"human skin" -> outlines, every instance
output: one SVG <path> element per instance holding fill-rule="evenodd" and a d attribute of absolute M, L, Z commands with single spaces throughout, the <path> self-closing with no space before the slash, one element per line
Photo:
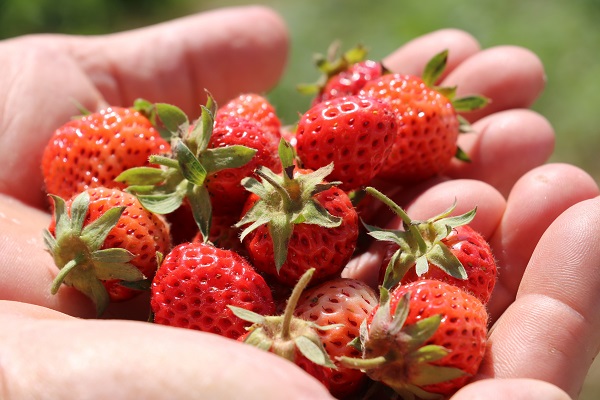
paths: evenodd
<path fill-rule="evenodd" d="M 209 88 L 219 103 L 241 92 L 265 92 L 275 85 L 284 70 L 288 48 L 288 33 L 282 18 L 263 7 L 243 7 L 209 12 L 139 30 L 98 37 L 79 37 L 55 35 L 27 36 L 0 42 L 0 61 L 6 71 L 0 81 L 0 157 L 5 165 L 0 171 L 0 328 L 0 396 L 4 399 L 38 398 L 87 399 L 154 398 L 197 398 L 200 392 L 221 399 L 233 399 L 246 392 L 250 398 L 281 398 L 282 389 L 290 399 L 325 399 L 331 397 L 319 383 L 290 363 L 272 355 L 215 335 L 147 324 L 147 297 L 111 306 L 102 320 L 93 320 L 94 306 L 73 288 L 62 287 L 54 297 L 48 290 L 57 271 L 43 245 L 41 232 L 50 221 L 40 168 L 41 152 L 53 130 L 78 112 L 73 99 L 92 111 L 108 105 L 130 105 L 136 97 L 176 104 L 193 116 L 204 101 L 204 88 Z M 600 343 L 598 308 L 600 248 L 596 243 L 600 216 L 600 200 L 597 184 L 585 171 L 567 164 L 546 164 L 554 145 L 554 130 L 544 117 L 528 109 L 544 89 L 545 77 L 541 61 L 527 49 L 509 46 L 481 49 L 475 38 L 460 30 L 442 30 L 420 37 L 393 52 L 383 62 L 393 71 L 419 73 L 432 55 L 447 47 L 451 55 L 443 84 L 458 85 L 458 95 L 479 93 L 493 100 L 484 110 L 467 115 L 476 133 L 462 135 L 460 145 L 469 153 L 472 163 L 454 163 L 447 177 L 433 180 L 396 195 L 413 218 L 431 217 L 457 199 L 457 214 L 478 206 L 473 226 L 489 240 L 500 265 L 499 281 L 489 306 L 494 324 L 490 337 L 490 349 L 477 380 L 457 393 L 453 399 L 496 398 L 527 399 L 576 397 Z M 380 255 L 377 244 L 351 262 L 344 274 L 372 282 Z"/>

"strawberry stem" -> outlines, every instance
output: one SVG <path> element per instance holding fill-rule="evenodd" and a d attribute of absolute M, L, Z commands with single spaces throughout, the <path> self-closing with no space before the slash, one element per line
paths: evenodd
<path fill-rule="evenodd" d="M 284 311 L 283 320 L 281 328 L 281 335 L 282 339 L 286 340 L 290 340 L 290 328 L 292 319 L 298 302 L 304 290 L 308 284 L 314 273 L 315 269 L 311 268 L 306 271 L 301 277 L 297 283 L 294 287 L 287 302 L 286 307 Z"/>
<path fill-rule="evenodd" d="M 364 190 L 377 199 L 381 201 L 391 209 L 394 213 L 400 217 L 404 224 L 410 231 L 417 243 L 420 251 L 423 253 L 425 253 L 427 249 L 427 245 L 421 233 L 418 228 L 413 222 L 406 212 L 389 198 L 381 192 L 376 189 L 372 187 L 368 187 Z"/>

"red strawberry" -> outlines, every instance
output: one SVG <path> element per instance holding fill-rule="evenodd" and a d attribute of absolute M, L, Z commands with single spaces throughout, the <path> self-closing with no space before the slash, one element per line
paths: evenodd
<path fill-rule="evenodd" d="M 332 183 L 325 183 L 324 178 L 331 172 L 331 165 L 315 171 L 300 170 L 296 171 L 293 162 L 293 152 L 287 143 L 282 141 L 280 152 L 284 172 L 278 175 L 265 168 L 257 169 L 257 174 L 263 179 L 262 184 L 253 178 L 247 178 L 243 185 L 252 192 L 244 208 L 242 220 L 235 225 L 244 228 L 241 237 L 253 265 L 260 271 L 289 286 L 294 286 L 302 274 L 310 268 L 316 269 L 313 279 L 314 284 L 337 276 L 353 254 L 358 234 L 358 217 L 347 194 Z"/>
<path fill-rule="evenodd" d="M 386 71 L 380 62 L 371 60 L 366 60 L 367 53 L 367 49 L 360 45 L 350 49 L 339 56 L 340 43 L 336 41 L 330 47 L 326 56 L 319 54 L 315 55 L 315 64 L 322 74 L 319 80 L 313 84 L 309 84 L 299 85 L 298 89 L 305 94 L 316 94 L 311 105 L 315 106 L 318 103 L 336 98 L 359 94 L 360 91 L 366 82 L 378 78 Z"/>
<path fill-rule="evenodd" d="M 157 253 L 165 253 L 170 250 L 169 228 L 163 218 L 152 213 L 143 208 L 135 196 L 117 189 L 98 187 L 89 189 L 65 202 L 62 198 L 54 195 L 54 216 L 45 237 L 46 244 L 56 264 L 61 270 L 54 283 L 53 294 L 57 291 L 61 282 L 70 285 L 81 291 L 93 300 L 97 308 L 98 314 L 102 313 L 109 301 L 119 301 L 131 298 L 141 292 L 120 285 L 121 280 L 136 281 L 153 277 L 157 268 Z"/>
<path fill-rule="evenodd" d="M 241 208 L 246 195 L 239 183 L 240 177 L 235 170 L 249 163 L 259 153 L 257 159 L 259 163 L 269 158 L 271 150 L 259 136 L 260 130 L 239 120 L 231 130 L 220 123 L 220 131 L 212 139 L 216 106 L 209 94 L 206 106 L 201 106 L 201 116 L 191 124 L 184 111 L 172 105 L 161 103 L 147 106 L 158 121 L 157 125 L 170 133 L 172 140 L 172 153 L 168 156 L 154 155 L 150 157 L 151 162 L 161 165 L 161 169 L 142 167 L 131 168 L 119 175 L 116 179 L 129 185 L 128 190 L 136 195 L 145 208 L 159 214 L 172 214 L 183 205 L 189 206 L 193 219 L 204 238 L 208 238 L 212 216 L 212 202 L 218 207 L 228 209 L 234 205 Z M 234 201 L 234 190 L 245 197 Z M 257 164 L 253 164 L 244 171 L 249 175 Z M 208 189 L 209 183 L 212 188 L 215 200 L 211 201 L 211 194 Z M 257 149 L 245 146 L 241 142 L 257 145 Z M 220 191 L 233 190 L 226 196 Z"/>
<path fill-rule="evenodd" d="M 261 129 L 258 124 L 242 118 L 225 116 L 216 121 L 209 144 L 209 149 L 224 148 L 235 145 L 240 145 L 257 150 L 250 161 L 244 165 L 236 168 L 223 169 L 209 174 L 206 178 L 205 184 L 210 195 L 214 214 L 220 214 L 239 215 L 247 198 L 249 193 L 241 184 L 242 179 L 253 175 L 254 170 L 260 166 L 264 166 L 277 172 L 281 172 L 281 167 L 277 154 L 277 150 L 279 143 L 279 138 L 269 134 Z"/>
<path fill-rule="evenodd" d="M 363 87 L 362 94 L 380 99 L 390 105 L 396 114 L 398 131 L 391 152 L 377 177 L 404 183 L 423 180 L 444 173 L 454 156 L 467 159 L 457 146 L 457 138 L 463 127 L 456 111 L 468 111 L 483 107 L 486 103 L 485 99 L 476 96 L 454 99 L 454 88 L 444 88 L 433 86 L 445 68 L 447 57 L 447 50 L 433 58 L 426 68 L 422 77 L 412 75 L 388 74 L 368 82 Z"/>
<path fill-rule="evenodd" d="M 358 392 L 368 380 L 363 371 L 341 366 L 335 360 L 342 356 L 353 357 L 360 357 L 361 353 L 354 347 L 350 345 L 351 341 L 359 337 L 359 326 L 366 317 L 377 304 L 378 299 L 373 290 L 362 281 L 346 278 L 337 278 L 325 282 L 309 289 L 302 294 L 295 311 L 296 316 L 320 326 L 335 325 L 340 324 L 335 328 L 317 331 L 325 349 L 338 368 L 332 371 L 330 378 L 329 390 L 337 398 L 345 398 Z"/>
<path fill-rule="evenodd" d="M 380 62 L 372 60 L 365 60 L 350 65 L 345 69 L 334 75 L 329 78 L 319 94 L 313 101 L 313 105 L 325 101 L 340 97 L 344 97 L 359 94 L 361 90 L 368 81 L 373 80 L 382 76 L 384 72 L 384 68 Z"/>
<path fill-rule="evenodd" d="M 410 394 L 419 398 L 431 398 L 433 393 L 448 396 L 466 384 L 469 379 L 477 373 L 485 352 L 488 316 L 485 306 L 475 297 L 452 285 L 437 280 L 422 280 L 402 286 L 397 286 L 390 295 L 386 289 L 382 289 L 380 305 L 374 308 L 361 329 L 362 359 L 342 358 L 343 365 L 366 369 L 368 376 L 391 387 L 402 396 Z"/>
<path fill-rule="evenodd" d="M 389 289 L 400 282 L 406 283 L 420 279 L 439 279 L 452 284 L 476 296 L 485 304 L 489 301 L 497 279 L 497 266 L 491 248 L 483 237 L 467 225 L 475 217 L 476 209 L 459 216 L 450 216 L 454 206 L 440 214 L 424 221 L 414 221 L 395 203 L 376 189 L 369 187 L 365 191 L 380 200 L 389 207 L 402 219 L 405 229 L 396 231 L 381 229 L 366 225 L 370 235 L 377 239 L 389 242 L 380 270 L 379 278 L 380 284 Z"/>
<path fill-rule="evenodd" d="M 336 368 L 324 348 L 317 331 L 322 330 L 335 329 L 337 325 L 320 326 L 309 320 L 305 320 L 294 316 L 294 311 L 301 295 L 314 273 L 314 269 L 309 269 L 301 277 L 291 292 L 284 311 L 282 315 L 263 315 L 235 307 L 231 307 L 232 311 L 240 318 L 253 323 L 246 334 L 239 338 L 239 340 L 282 357 L 294 363 L 318 380 L 329 389 L 331 381 L 332 368 Z"/>
<path fill-rule="evenodd" d="M 317 169 L 333 162 L 334 167 L 329 179 L 341 181 L 340 188 L 347 191 L 351 191 L 369 183 L 374 176 L 380 171 L 386 158 L 390 153 L 397 132 L 396 119 L 390 107 L 382 101 L 362 96 L 351 96 L 338 98 L 315 105 L 300 118 L 296 132 L 297 143 L 296 147 L 297 153 L 305 168 Z"/>
<path fill-rule="evenodd" d="M 274 310 L 274 304 L 271 292 L 264 280 L 246 260 L 233 251 L 222 249 L 203 243 L 184 243 L 177 246 L 165 257 L 152 282 L 151 289 L 151 307 L 154 314 L 154 323 L 209 332 L 236 339 L 243 334 L 249 323 L 235 316 L 228 306 L 232 305 L 263 314 L 271 314 Z"/>
<path fill-rule="evenodd" d="M 255 123 L 264 131 L 274 134 L 274 140 L 278 143 L 280 136 L 281 122 L 276 113 L 274 106 L 269 102 L 267 98 L 256 93 L 245 93 L 229 101 L 217 110 L 215 118 L 216 121 L 230 117 L 236 117 L 245 119 Z"/>
<path fill-rule="evenodd" d="M 58 128 L 54 133 L 44 151 L 42 159 L 42 168 L 46 192 L 64 198 L 68 198 L 90 187 L 102 186 L 107 187 L 124 188 L 125 184 L 114 182 L 114 179 L 122 172 L 130 168 L 149 165 L 148 159 L 150 155 L 164 153 L 170 150 L 169 143 L 162 139 L 149 120 L 140 112 L 132 108 L 111 107 L 71 121 Z"/>
<path fill-rule="evenodd" d="M 421 279 L 431 279 L 440 280 L 458 287 L 472 294 L 485 304 L 489 301 L 497 279 L 497 266 L 491 249 L 487 241 L 469 225 L 463 225 L 453 228 L 447 236 L 440 240 L 460 262 L 464 267 L 467 276 L 466 280 L 453 277 L 429 261 L 428 270 L 419 276 L 415 268 L 410 268 L 401 280 L 401 285 Z M 391 242 L 380 269 L 380 280 L 382 284 L 386 269 L 392 256 L 399 248 L 397 244 Z"/>

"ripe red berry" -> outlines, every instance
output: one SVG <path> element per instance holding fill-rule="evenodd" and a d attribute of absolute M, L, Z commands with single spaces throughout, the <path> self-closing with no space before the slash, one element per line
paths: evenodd
<path fill-rule="evenodd" d="M 228 306 L 232 305 L 266 315 L 274 312 L 275 307 L 270 289 L 264 280 L 246 260 L 233 251 L 217 248 L 207 243 L 182 243 L 167 254 L 157 272 L 151 286 L 151 305 L 155 323 L 209 332 L 236 339 L 245 333 L 245 328 L 251 324 L 234 315 Z"/>

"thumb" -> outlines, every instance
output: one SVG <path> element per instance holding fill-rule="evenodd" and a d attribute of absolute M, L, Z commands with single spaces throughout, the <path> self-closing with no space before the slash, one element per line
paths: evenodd
<path fill-rule="evenodd" d="M 288 48 L 288 32 L 281 17 L 268 8 L 257 6 L 226 8 L 201 13 L 148 27 L 110 35 L 90 37 L 69 37 L 69 50 L 95 84 L 107 102 L 113 105 L 129 105 L 137 98 L 142 97 L 148 100 L 176 104 L 193 117 L 205 100 L 205 89 L 209 90 L 216 100 L 221 102 L 244 92 L 266 92 L 278 82 L 285 66 Z"/>

